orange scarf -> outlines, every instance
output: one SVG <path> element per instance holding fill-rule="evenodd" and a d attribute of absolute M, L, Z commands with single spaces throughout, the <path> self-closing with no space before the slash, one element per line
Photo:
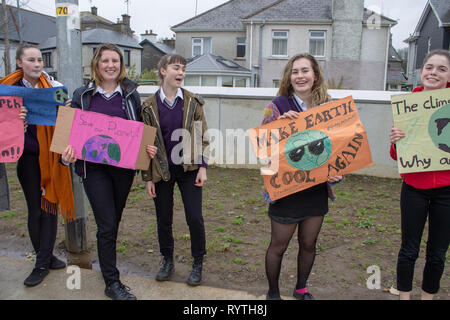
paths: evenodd
<path fill-rule="evenodd" d="M 49 126 L 36 125 L 37 129 L 37 137 L 39 145 L 39 161 L 41 177 L 41 188 L 43 192 L 41 199 L 41 209 L 48 213 L 55 214 L 59 214 L 68 222 L 75 220 L 76 216 L 75 212 L 74 205 L 70 167 L 60 164 L 59 159 L 60 155 L 49 151 L 55 127 Z M 0 84 L 13 85 L 23 78 L 23 70 L 18 70 L 0 79 Z M 50 82 L 44 74 L 41 74 L 38 83 L 38 88 L 51 88 L 52 86 Z"/>

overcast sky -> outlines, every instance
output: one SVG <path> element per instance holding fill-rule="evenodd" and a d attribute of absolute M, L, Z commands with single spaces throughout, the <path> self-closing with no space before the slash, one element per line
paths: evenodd
<path fill-rule="evenodd" d="M 129 11 L 128 13 L 131 17 L 131 27 L 138 36 L 146 30 L 152 30 L 160 37 L 171 37 L 173 34 L 170 27 L 186 20 L 194 16 L 197 2 L 197 14 L 199 14 L 228 1 L 227 0 L 129 0 Z M 408 46 L 403 41 L 413 32 L 424 8 L 428 0 L 365 0 L 365 7 L 377 11 L 390 18 L 398 21 L 398 24 L 392 29 L 393 37 L 393 44 L 396 49 Z M 78 0 L 80 11 L 90 11 L 90 7 L 95 5 L 98 9 L 98 14 L 114 22 L 123 14 L 127 12 L 126 0 Z M 55 0 L 20 0 L 26 4 L 23 8 L 44 13 L 50 15 L 55 15 Z M 16 0 L 8 0 L 8 3 L 16 4 Z"/>

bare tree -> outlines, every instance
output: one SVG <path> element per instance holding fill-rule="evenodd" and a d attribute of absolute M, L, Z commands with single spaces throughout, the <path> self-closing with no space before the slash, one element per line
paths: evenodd
<path fill-rule="evenodd" d="M 4 37 L 5 47 L 4 55 L 5 71 L 5 75 L 9 74 L 11 72 L 10 53 L 9 35 L 8 28 L 8 18 L 7 11 L 6 0 L 2 0 L 2 24 Z"/>

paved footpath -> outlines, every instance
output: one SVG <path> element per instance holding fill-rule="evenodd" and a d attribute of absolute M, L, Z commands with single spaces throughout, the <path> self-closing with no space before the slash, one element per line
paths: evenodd
<path fill-rule="evenodd" d="M 77 285 L 75 272 L 69 268 L 58 270 L 50 270 L 49 274 L 39 286 L 29 288 L 23 285 L 24 280 L 32 270 L 34 263 L 25 259 L 0 256 L 0 300 L 109 300 L 104 293 L 105 286 L 100 272 L 95 270 L 79 269 L 81 275 L 79 283 L 80 289 L 75 288 L 71 290 L 68 287 Z M 122 275 L 120 280 L 131 288 L 131 292 L 140 300 L 263 300 L 266 296 L 256 296 L 243 291 L 229 290 L 204 286 L 191 287 L 184 283 L 174 282 L 158 282 L 151 278 L 146 278 Z"/>

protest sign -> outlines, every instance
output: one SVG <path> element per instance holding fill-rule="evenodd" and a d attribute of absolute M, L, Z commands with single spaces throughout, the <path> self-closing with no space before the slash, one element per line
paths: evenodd
<path fill-rule="evenodd" d="M 92 162 L 106 164 L 124 168 L 146 170 L 149 168 L 150 159 L 145 151 L 146 145 L 153 145 L 156 132 L 156 129 L 141 122 L 127 120 L 117 117 L 108 116 L 103 114 L 65 107 L 60 107 L 58 113 L 55 131 L 50 150 L 54 152 L 62 154 L 69 143 L 73 146 L 76 154 L 76 158 Z"/>
<path fill-rule="evenodd" d="M 403 173 L 448 170 L 450 169 L 450 89 L 439 89 L 441 90 L 424 91 L 415 93 L 395 95 L 391 97 L 394 125 L 405 133 L 405 137 L 396 142 L 397 158 L 399 173 Z"/>
<path fill-rule="evenodd" d="M 359 118 L 357 110 L 352 97 L 347 97 L 301 112 L 298 119 L 281 119 L 248 131 L 253 147 L 258 158 L 270 158 L 270 167 L 262 169 L 265 186 L 272 200 L 276 200 L 286 196 L 324 182 L 330 177 L 349 173 L 372 165 L 372 160 L 366 132 Z"/>
<path fill-rule="evenodd" d="M 24 144 L 24 122 L 19 117 L 22 105 L 22 97 L 6 96 L 0 96 L 0 163 L 15 162 L 19 159 L 23 152 Z"/>
<path fill-rule="evenodd" d="M 14 96 L 23 98 L 23 104 L 28 110 L 26 119 L 29 124 L 38 125 L 44 125 L 55 126 L 57 115 L 57 106 L 64 105 L 68 98 L 67 94 L 68 90 L 65 86 L 60 87 L 36 89 L 18 86 L 4 85 L 0 85 L 0 96 Z"/>

